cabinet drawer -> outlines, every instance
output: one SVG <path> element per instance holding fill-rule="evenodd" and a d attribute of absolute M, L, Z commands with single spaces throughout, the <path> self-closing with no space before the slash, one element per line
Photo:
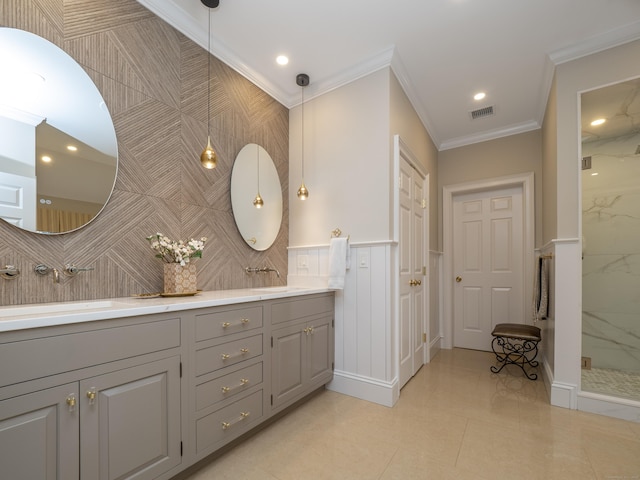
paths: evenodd
<path fill-rule="evenodd" d="M 195 339 L 197 342 L 227 335 L 233 334 L 262 327 L 262 306 L 254 306 L 196 315 L 195 328 Z"/>
<path fill-rule="evenodd" d="M 220 442 L 227 442 L 245 432 L 263 416 L 263 392 L 260 390 L 234 403 L 196 421 L 196 448 L 198 453 Z"/>
<path fill-rule="evenodd" d="M 330 312 L 333 313 L 334 309 L 334 299 L 333 295 L 325 295 L 311 298 L 297 299 L 274 303 L 271 308 L 271 320 L 272 324 L 276 324 L 292 320 L 301 319 L 306 317 Z"/>
<path fill-rule="evenodd" d="M 260 384 L 263 380 L 263 363 L 261 362 L 238 370 L 232 373 L 223 376 L 200 384 L 196 386 L 196 411 L 199 411 L 220 401 L 237 396 L 253 386 Z"/>
<path fill-rule="evenodd" d="M 39 338 L 0 345 L 0 386 L 10 385 L 16 383 L 101 364 L 180 346 L 180 317 L 160 321 L 131 325 Z"/>
<path fill-rule="evenodd" d="M 220 369 L 254 357 L 262 355 L 263 349 L 263 336 L 261 334 L 207 348 L 200 349 L 196 352 L 195 367 L 195 375 L 198 376 Z"/>

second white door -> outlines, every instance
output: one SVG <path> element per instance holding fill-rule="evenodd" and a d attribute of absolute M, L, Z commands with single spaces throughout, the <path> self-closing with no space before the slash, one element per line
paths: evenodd
<path fill-rule="evenodd" d="M 524 268 L 523 201 L 523 191 L 521 185 L 491 190 L 456 195 L 453 199 L 453 325 L 454 346 L 468 349 L 490 350 L 493 327 L 499 323 L 524 323 L 523 277 Z"/>

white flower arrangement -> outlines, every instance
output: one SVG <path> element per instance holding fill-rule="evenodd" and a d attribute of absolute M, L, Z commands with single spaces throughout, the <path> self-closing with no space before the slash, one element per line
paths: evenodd
<path fill-rule="evenodd" d="M 145 238 L 150 242 L 151 248 L 157 252 L 155 256 L 161 259 L 166 263 L 177 263 L 184 266 L 193 259 L 201 258 L 203 249 L 207 238 L 203 237 L 199 240 L 191 239 L 187 242 L 181 241 L 173 241 L 161 233 L 159 233 Z"/>

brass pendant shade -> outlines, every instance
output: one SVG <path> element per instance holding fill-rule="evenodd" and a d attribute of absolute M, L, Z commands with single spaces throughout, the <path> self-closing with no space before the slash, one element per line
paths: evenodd
<path fill-rule="evenodd" d="M 305 200 L 308 198 L 309 194 L 309 193 L 303 181 L 303 182 L 297 192 L 297 195 L 300 200 Z"/>
<path fill-rule="evenodd" d="M 209 8 L 208 23 L 208 46 L 207 53 L 208 57 L 207 88 L 207 128 L 208 136 L 207 145 L 201 154 L 200 159 L 202 166 L 207 169 L 214 169 L 217 165 L 217 156 L 211 145 L 210 134 L 210 127 L 211 91 L 211 81 L 210 77 L 211 65 L 211 9 L 219 6 L 217 1 L 211 1 L 201 0 L 203 4 Z"/>
<path fill-rule="evenodd" d="M 256 144 L 257 150 L 257 194 L 253 202 L 254 207 L 258 209 L 262 208 L 264 202 L 260 194 L 260 146 Z"/>
<path fill-rule="evenodd" d="M 262 208 L 262 207 L 264 204 L 264 202 L 261 196 L 260 197 L 260 193 L 258 193 L 255 198 L 253 202 L 253 205 L 257 208 Z"/>
<path fill-rule="evenodd" d="M 201 153 L 200 160 L 203 167 L 209 169 L 214 169 L 217 165 L 217 156 L 211 145 L 210 141 L 210 137 L 208 136 L 207 146 L 206 146 L 205 150 Z"/>

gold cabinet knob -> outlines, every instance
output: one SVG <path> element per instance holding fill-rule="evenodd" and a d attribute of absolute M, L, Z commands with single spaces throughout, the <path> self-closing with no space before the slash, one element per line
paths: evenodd
<path fill-rule="evenodd" d="M 86 392 L 86 396 L 89 400 L 89 404 L 92 405 L 94 404 L 96 399 L 97 395 L 95 388 L 92 388 Z"/>
<path fill-rule="evenodd" d="M 75 409 L 76 403 L 76 399 L 74 394 L 70 394 L 66 399 L 66 403 L 68 407 L 69 411 L 69 412 L 73 412 Z"/>
<path fill-rule="evenodd" d="M 458 276 L 457 276 L 455 280 L 458 284 L 459 283 L 462 281 L 462 277 Z"/>

